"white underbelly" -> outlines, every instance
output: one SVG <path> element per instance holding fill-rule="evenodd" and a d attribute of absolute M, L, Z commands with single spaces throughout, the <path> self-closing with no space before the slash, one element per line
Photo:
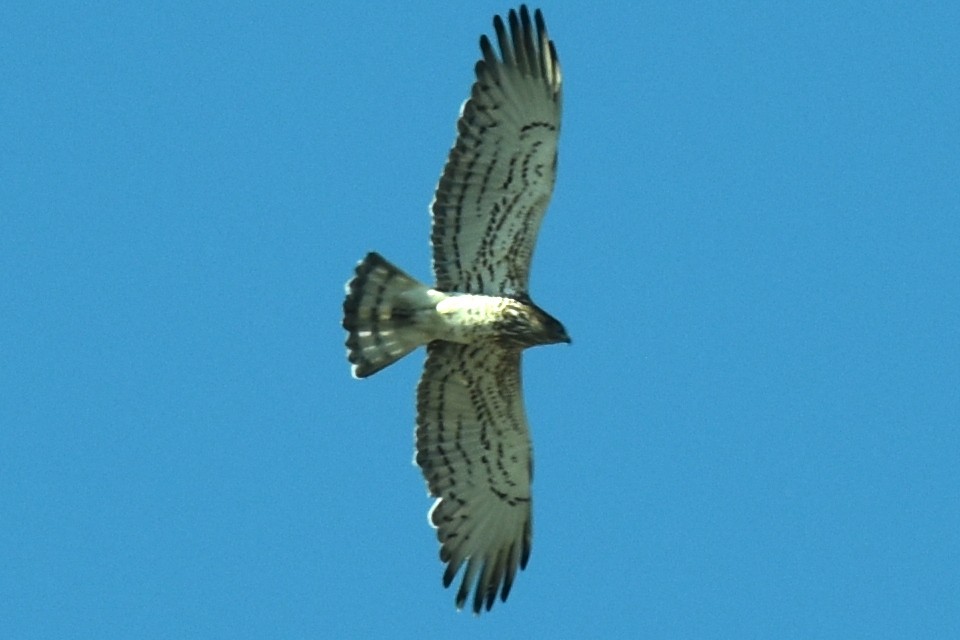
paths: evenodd
<path fill-rule="evenodd" d="M 502 297 L 471 294 L 451 294 L 436 305 L 437 333 L 436 339 L 446 340 L 451 342 L 470 343 L 499 335 L 497 325 L 502 319 L 507 300 Z"/>

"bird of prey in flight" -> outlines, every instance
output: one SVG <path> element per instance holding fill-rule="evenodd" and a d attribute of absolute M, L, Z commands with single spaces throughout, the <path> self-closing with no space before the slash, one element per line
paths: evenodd
<path fill-rule="evenodd" d="M 531 549 L 531 444 L 521 388 L 521 352 L 531 346 L 571 342 L 563 326 L 532 301 L 527 288 L 533 248 L 554 187 L 561 108 L 561 73 L 554 43 L 549 39 L 542 14 L 522 7 L 492 21 L 499 52 L 485 35 L 480 38 L 481 57 L 475 67 L 476 80 L 456 122 L 458 134 L 439 181 L 431 207 L 433 286 L 419 282 L 374 252 L 363 258 L 347 286 L 343 309 L 348 359 L 357 378 L 369 377 L 423 344 L 428 355 L 417 390 L 416 457 L 431 495 L 437 498 L 428 516 L 440 539 L 440 558 L 446 565 L 442 583 L 448 587 L 464 569 L 455 604 L 461 609 L 473 590 L 472 611 L 490 610 L 497 596 L 506 601 L 518 569 L 525 568 Z"/>

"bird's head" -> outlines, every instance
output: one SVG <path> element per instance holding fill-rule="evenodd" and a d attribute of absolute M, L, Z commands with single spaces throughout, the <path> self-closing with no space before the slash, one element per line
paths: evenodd
<path fill-rule="evenodd" d="M 570 343 L 572 342 L 565 328 L 561 322 L 537 307 L 536 309 L 539 322 L 542 328 L 542 333 L 544 340 L 538 344 Z"/>
<path fill-rule="evenodd" d="M 510 342 L 522 347 L 560 343 L 570 343 L 571 341 L 563 325 L 557 320 L 535 304 L 528 300 L 516 300 L 505 311 L 503 324 L 501 326 L 504 338 Z"/>

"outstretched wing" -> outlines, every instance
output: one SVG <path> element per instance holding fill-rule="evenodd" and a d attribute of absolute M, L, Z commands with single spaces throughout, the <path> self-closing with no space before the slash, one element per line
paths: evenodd
<path fill-rule="evenodd" d="M 518 567 L 525 568 L 531 547 L 531 447 L 522 399 L 519 350 L 505 349 L 492 342 L 464 345 L 437 341 L 429 344 L 426 366 L 418 388 L 417 447 L 416 461 L 424 473 L 430 493 L 438 498 L 429 515 L 441 544 L 440 557 L 447 565 L 443 578 L 444 586 L 449 586 L 465 562 L 466 568 L 455 601 L 460 609 L 473 588 L 473 612 L 491 608 L 499 590 L 502 601 L 507 598 Z"/>
<path fill-rule="evenodd" d="M 555 183 L 557 147 L 561 110 L 561 77 L 558 59 L 539 10 L 535 11 L 535 26 L 525 6 L 519 12 L 509 11 L 509 32 L 498 15 L 493 21 L 501 55 L 499 59 L 486 35 L 480 38 L 482 58 L 476 65 L 477 78 L 457 124 L 458 136 L 439 182 L 431 208 L 433 216 L 432 230 L 433 264 L 438 289 L 497 295 L 522 295 L 527 293 L 529 269 L 536 237 Z"/>

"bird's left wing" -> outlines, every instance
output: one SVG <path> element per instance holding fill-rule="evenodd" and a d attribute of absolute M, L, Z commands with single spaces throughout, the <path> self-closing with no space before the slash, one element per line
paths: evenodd
<path fill-rule="evenodd" d="M 465 562 L 466 568 L 455 600 L 458 608 L 463 606 L 471 589 L 475 589 L 472 610 L 490 609 L 499 591 L 502 601 L 508 597 L 518 566 L 524 569 L 531 549 L 531 446 L 522 399 L 519 350 L 504 348 L 492 341 L 465 345 L 437 341 L 430 344 L 424 372 L 418 387 L 417 448 L 416 461 L 423 471 L 430 493 L 438 498 L 429 515 L 441 543 L 440 557 L 447 565 L 443 578 L 444 586 L 449 586 Z"/>
<path fill-rule="evenodd" d="M 537 234 L 554 187 L 561 108 L 561 74 L 556 51 L 548 36 L 540 10 L 536 10 L 533 22 L 525 6 L 508 14 L 508 27 L 497 15 L 494 25 L 501 56 L 497 55 L 486 35 L 481 38 L 482 59 L 476 64 L 476 81 L 457 124 L 458 136 L 442 174 L 431 206 L 433 265 L 438 289 L 482 294 L 519 296 L 527 293 L 530 264 Z"/>

